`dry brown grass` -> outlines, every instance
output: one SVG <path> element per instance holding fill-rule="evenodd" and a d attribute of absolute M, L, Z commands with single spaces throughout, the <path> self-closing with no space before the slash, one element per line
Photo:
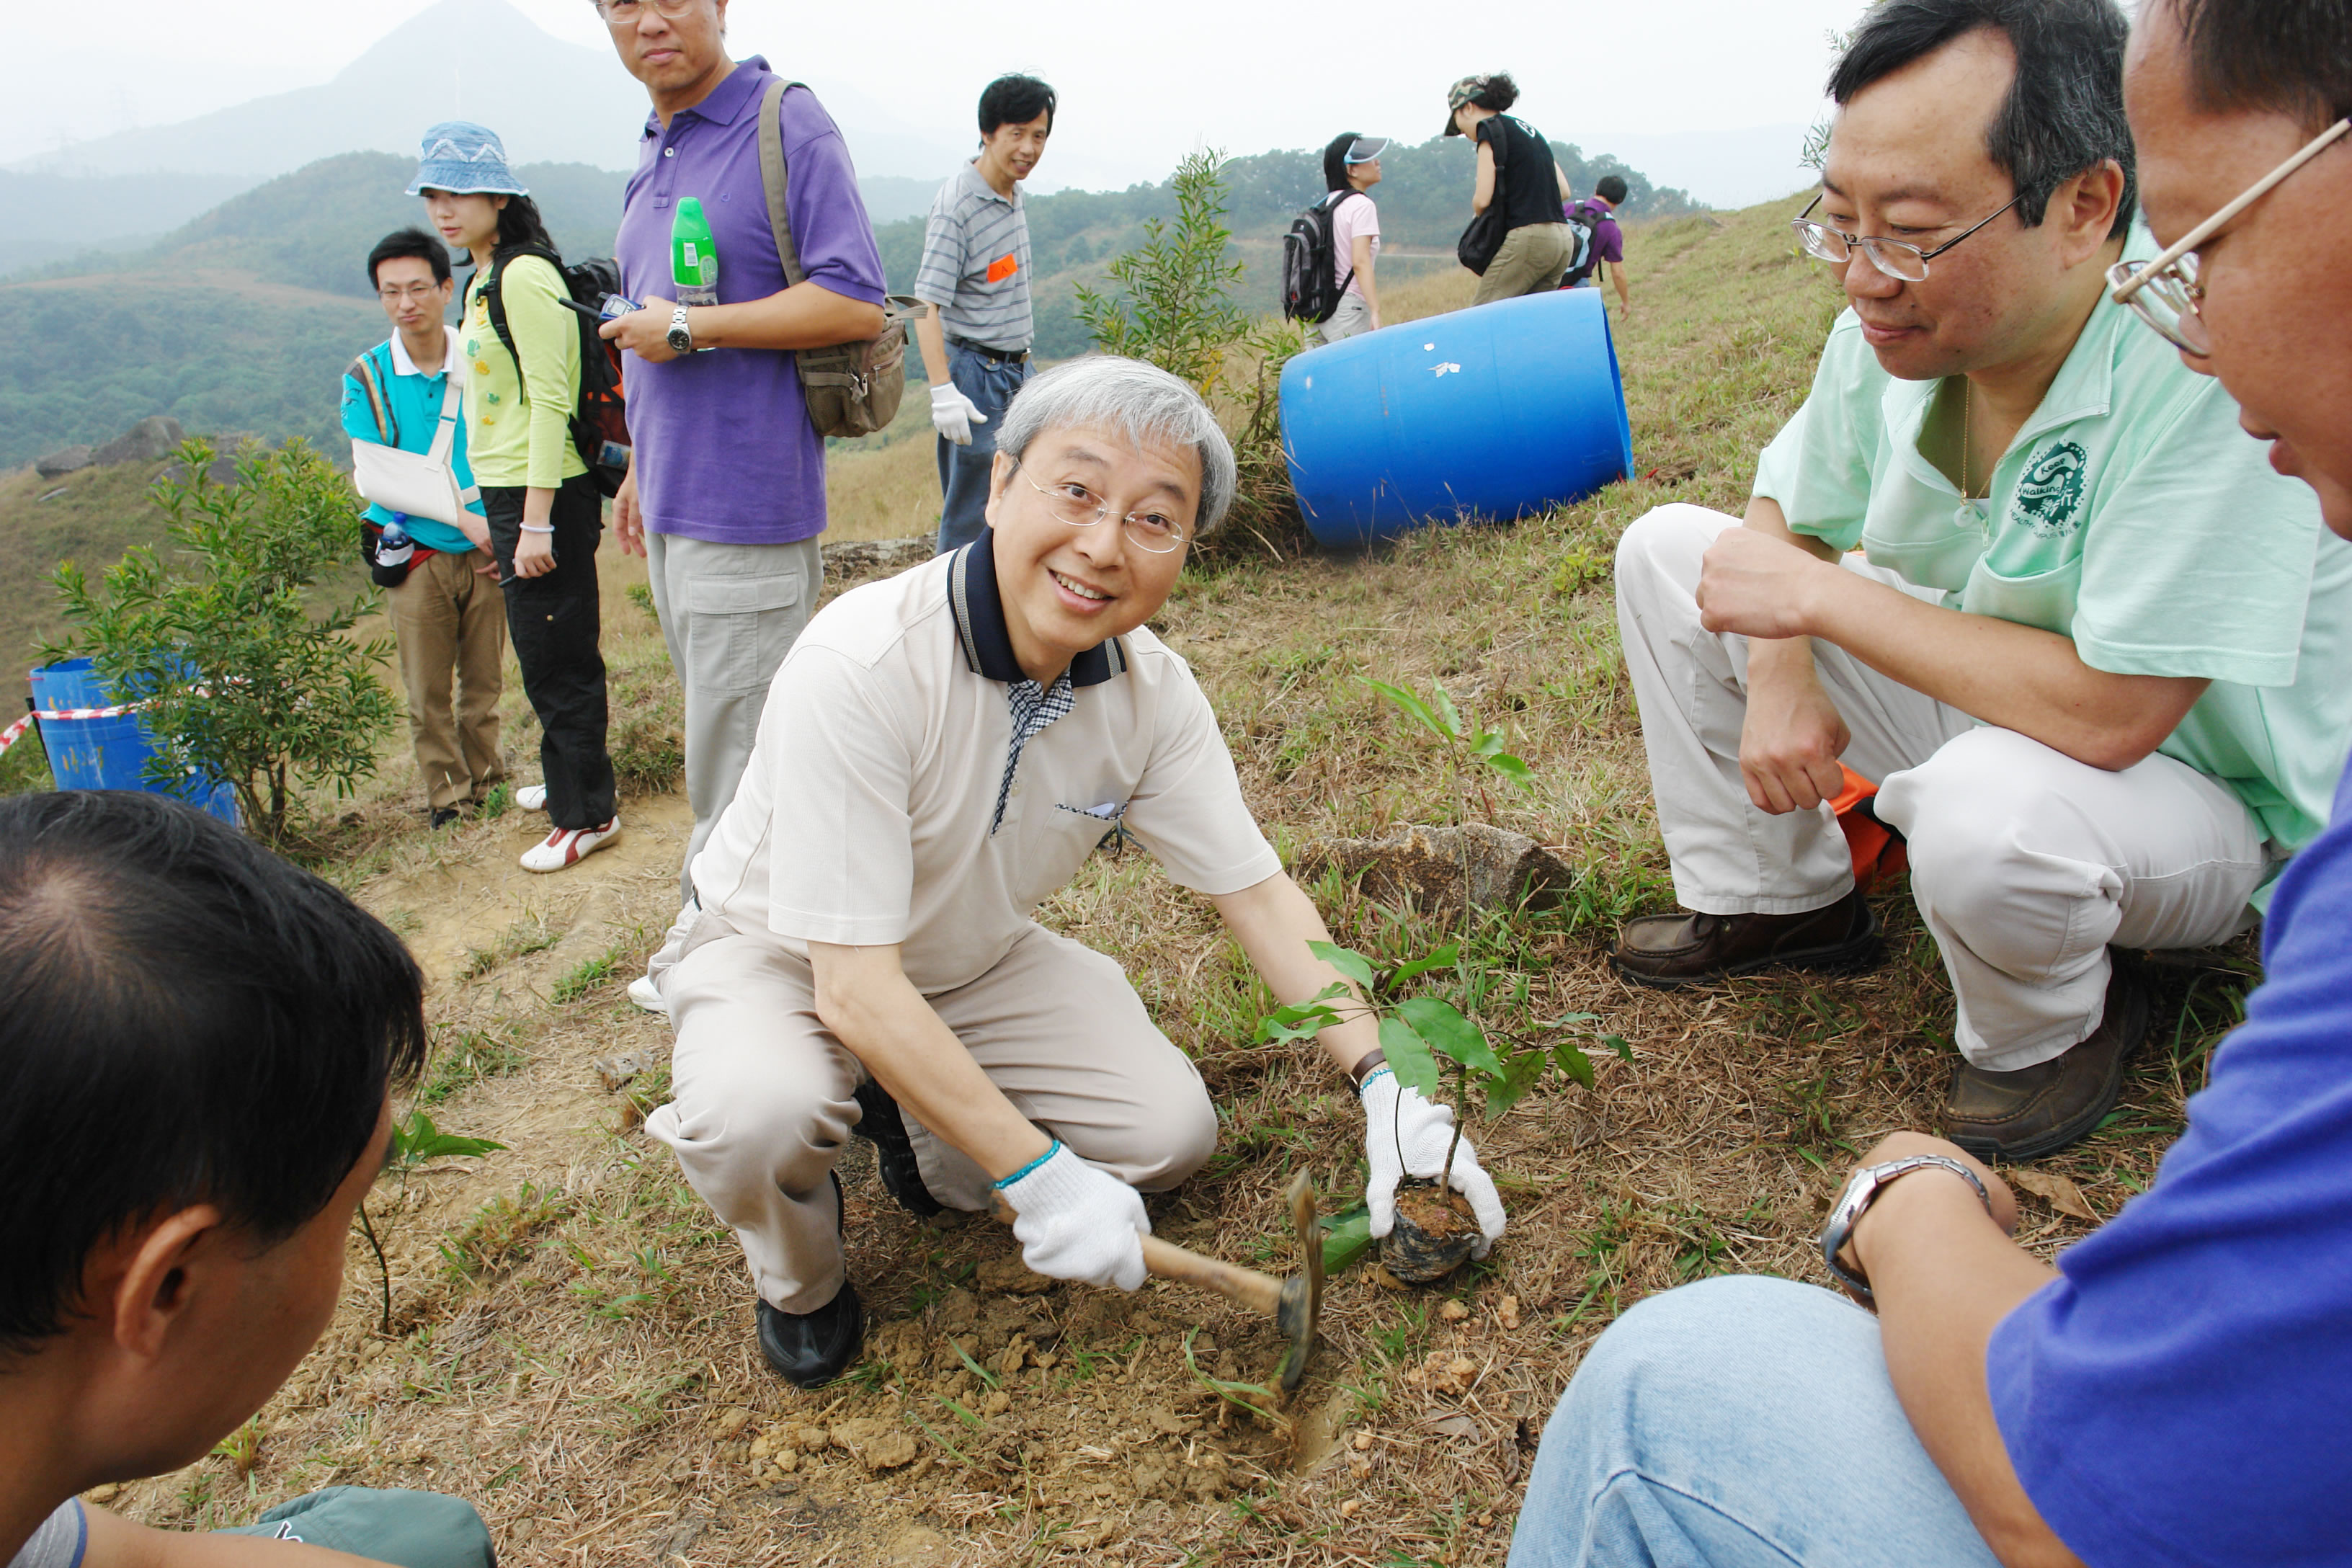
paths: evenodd
<path fill-rule="evenodd" d="M 478 1501 L 511 1563 L 1498 1563 L 1542 1423 L 1591 1336 L 1643 1294 L 1727 1268 L 1818 1278 L 1809 1246 L 1839 1167 L 1882 1131 L 1925 1121 L 1949 1064 L 1950 1003 L 1933 948 L 1897 887 L 1881 899 L 1894 957 L 1874 974 L 1833 982 L 1777 976 L 1690 994 L 1630 989 L 1601 961 L 1615 921 L 1664 898 L 1664 872 L 1608 589 L 1612 541 L 1641 510 L 1669 498 L 1737 506 L 1757 449 L 1801 395 L 1832 301 L 1790 258 L 1779 210 L 1636 230 L 1643 305 L 1622 337 L 1643 479 L 1514 529 L 1440 529 L 1370 557 L 1235 564 L 1187 581 L 1161 620 L 1216 701 L 1254 805 L 1282 843 L 1447 814 L 1433 756 L 1355 678 L 1433 681 L 1510 731 L 1538 784 L 1493 800 L 1491 816 L 1555 846 L 1583 875 L 1561 907 L 1490 922 L 1474 935 L 1491 1023 L 1525 1032 L 1568 1011 L 1598 1013 L 1635 1055 L 1600 1060 L 1598 1088 L 1539 1093 L 1475 1135 L 1511 1205 L 1511 1234 L 1442 1290 L 1391 1295 L 1353 1270 L 1330 1291 L 1322 1355 L 1280 1424 L 1236 1415 L 1187 1370 L 1183 1337 L 1213 1376 L 1265 1378 L 1277 1351 L 1270 1330 L 1217 1301 L 1155 1283 L 1133 1297 L 1025 1279 L 993 1225 L 934 1231 L 898 1212 L 855 1147 L 845 1164 L 849 1268 L 873 1314 L 867 1359 L 847 1382 L 800 1394 L 760 1365 L 738 1252 L 590 1064 L 623 1050 L 661 1060 L 666 1034 L 606 988 L 565 1006 L 543 999 L 586 955 L 642 952 L 669 914 L 664 869 L 594 860 L 537 906 L 479 904 L 484 943 L 528 914 L 562 936 L 458 983 L 457 955 L 435 958 L 434 1018 L 453 1052 L 473 1035 L 506 1041 L 523 1063 L 449 1094 L 441 1124 L 512 1143 L 471 1169 L 425 1173 L 391 1204 L 396 1331 L 375 1334 L 373 1268 L 361 1250 L 331 1334 L 264 1415 L 259 1464 L 241 1481 L 224 1459 L 131 1489 L 133 1512 L 164 1523 L 221 1519 L 331 1481 L 438 1487 Z M 1153 1205 L 1160 1234 L 1220 1256 L 1286 1268 L 1276 1194 L 1303 1164 L 1338 1207 L 1360 1183 L 1359 1121 L 1344 1088 L 1309 1050 L 1248 1043 L 1264 996 L 1209 910 L 1133 855 L 1097 858 L 1044 913 L 1051 924 L 1122 960 L 1165 1030 L 1196 1058 L 1226 1121 L 1220 1153 L 1198 1179 Z M 2123 1121 L 2053 1163 L 2104 1214 L 2148 1181 L 2230 1001 L 2204 982 L 2177 1039 L 2135 1073 Z M 394 846 L 362 896 L 398 922 L 478 876 L 457 848 L 436 859 Z M 1343 939 L 1391 954 L 1441 934 L 1327 881 L 1315 890 Z M 811 1430 L 856 1421 L 849 1443 L 902 1435 L 918 1457 L 879 1472 Z M 1441 279 L 1391 291 L 1391 309 L 1456 304 L 1467 287 Z M 2029 1200 L 2028 1241 L 2048 1250 L 2084 1228 Z"/>

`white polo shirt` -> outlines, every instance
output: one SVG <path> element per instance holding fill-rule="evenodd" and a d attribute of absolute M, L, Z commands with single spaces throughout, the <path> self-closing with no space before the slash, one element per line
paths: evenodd
<path fill-rule="evenodd" d="M 775 676 L 742 783 L 691 869 L 700 904 L 743 931 L 768 930 L 798 952 L 809 942 L 899 946 L 904 972 L 920 992 L 932 995 L 975 981 L 1008 952 L 1041 903 L 1070 880 L 1100 840 L 1121 826 L 1181 885 L 1213 896 L 1239 891 L 1278 873 L 1282 865 L 1251 816 L 1214 715 L 1184 661 L 1146 629 L 1102 644 L 1074 660 L 1066 686 L 1045 692 L 1021 674 L 1004 625 L 992 562 L 992 530 L 967 548 L 842 595 L 811 620 Z M 1033 728 L 1014 755 L 1016 701 Z"/>

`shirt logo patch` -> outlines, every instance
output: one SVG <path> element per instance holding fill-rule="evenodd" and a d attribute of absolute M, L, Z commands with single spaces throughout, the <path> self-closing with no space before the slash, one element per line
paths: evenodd
<path fill-rule="evenodd" d="M 2077 442 L 2064 441 L 2040 452 L 2030 463 L 2013 498 L 2011 516 L 2043 539 L 2063 538 L 2074 532 L 2080 525 L 2077 516 L 2082 502 L 2087 458 L 2084 448 Z"/>
<path fill-rule="evenodd" d="M 1018 269 L 1017 254 L 1008 254 L 992 262 L 985 272 L 985 280 L 992 284 L 1001 282 L 1012 277 Z"/>

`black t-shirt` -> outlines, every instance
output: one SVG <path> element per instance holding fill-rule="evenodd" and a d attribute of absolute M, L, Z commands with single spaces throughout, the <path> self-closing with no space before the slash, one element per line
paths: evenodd
<path fill-rule="evenodd" d="M 1558 224 L 1563 221 L 1553 154 L 1543 136 L 1513 116 L 1499 114 L 1480 121 L 1475 129 L 1477 140 L 1494 143 L 1497 165 L 1497 186 L 1495 200 L 1501 204 L 1507 231 L 1536 224 Z"/>

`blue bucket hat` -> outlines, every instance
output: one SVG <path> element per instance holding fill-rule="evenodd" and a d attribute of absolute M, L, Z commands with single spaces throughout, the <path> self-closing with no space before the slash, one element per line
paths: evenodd
<path fill-rule="evenodd" d="M 457 194 L 499 194 L 527 196 L 530 193 L 508 167 L 502 143 L 495 132 L 472 121 L 444 121 L 432 126 L 424 133 L 419 168 L 405 194 L 414 196 L 429 188 Z"/>

